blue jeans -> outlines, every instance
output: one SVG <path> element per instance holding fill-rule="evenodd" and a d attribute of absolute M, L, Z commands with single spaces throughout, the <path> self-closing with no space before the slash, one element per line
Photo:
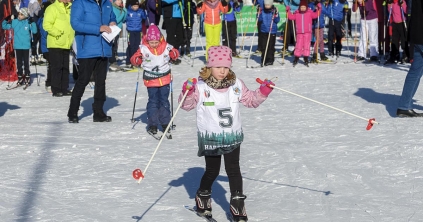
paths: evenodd
<path fill-rule="evenodd" d="M 412 100 L 416 92 L 419 85 L 420 80 L 423 74 L 423 45 L 417 45 L 416 43 L 414 50 L 414 60 L 409 70 L 404 83 L 402 94 L 399 101 L 398 109 L 404 110 L 408 110 L 412 109 Z"/>
<path fill-rule="evenodd" d="M 147 87 L 148 94 L 147 113 L 147 125 L 150 126 L 166 125 L 169 124 L 171 118 L 170 109 L 170 104 L 168 99 L 170 91 L 170 85 L 166 85 L 161 87 Z"/>

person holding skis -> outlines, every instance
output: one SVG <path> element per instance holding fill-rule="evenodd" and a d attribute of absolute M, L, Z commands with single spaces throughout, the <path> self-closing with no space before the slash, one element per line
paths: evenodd
<path fill-rule="evenodd" d="M 240 12 L 241 8 L 238 2 L 238 0 L 229 0 L 229 6 L 230 4 L 232 10 L 228 11 L 228 12 L 223 14 L 222 29 L 222 45 L 227 46 L 232 49 L 232 55 L 233 57 L 237 57 L 236 47 L 237 31 L 237 25 L 235 13 L 236 13 Z"/>
<path fill-rule="evenodd" d="M 411 18 L 409 24 L 409 38 L 410 42 L 414 44 L 414 61 L 413 61 L 405 79 L 402 94 L 399 101 L 398 108 L 396 113 L 398 117 L 423 117 L 423 113 L 419 113 L 415 112 L 412 108 L 413 102 L 412 100 L 418 88 L 421 78 L 423 74 L 423 22 L 423 2 L 420 0 L 412 0 Z"/>
<path fill-rule="evenodd" d="M 144 84 L 147 88 L 148 95 L 147 112 L 147 132 L 153 136 L 156 136 L 158 128 L 157 126 L 161 125 L 163 132 L 167 127 L 171 118 L 170 104 L 168 99 L 170 91 L 171 75 L 171 71 L 169 63 L 170 59 L 175 60 L 180 56 L 178 50 L 166 42 L 157 26 L 153 23 L 151 23 L 147 31 L 147 35 L 143 39 L 142 43 L 137 51 L 131 58 L 132 65 L 143 68 L 143 78 Z"/>
<path fill-rule="evenodd" d="M 409 58 L 409 49 L 407 40 L 407 31 L 406 27 L 405 22 L 406 15 L 404 14 L 407 10 L 407 6 L 405 1 L 401 0 L 390 0 L 388 5 L 388 9 L 391 14 L 389 16 L 392 27 L 392 31 L 391 50 L 389 58 L 385 64 L 391 64 L 396 63 L 397 60 L 403 63 Z M 403 53 L 401 60 L 400 58 L 399 45 L 403 49 Z"/>
<path fill-rule="evenodd" d="M 353 12 L 360 11 L 361 19 L 360 38 L 359 45 L 358 56 L 357 60 L 362 61 L 366 59 L 367 50 L 368 48 L 368 43 L 370 47 L 370 60 L 375 62 L 379 61 L 378 56 L 379 55 L 378 50 L 378 16 L 376 4 L 376 0 L 356 0 L 353 5 Z"/>
<path fill-rule="evenodd" d="M 16 19 L 12 18 L 13 14 L 7 17 L 2 21 L 2 28 L 5 30 L 13 29 L 15 37 L 13 47 L 15 51 L 16 57 L 17 70 L 18 80 L 17 85 L 29 85 L 30 83 L 29 53 L 29 49 L 31 48 L 31 33 L 37 33 L 37 28 L 35 23 L 30 19 L 28 19 L 29 13 L 27 8 L 21 8 L 19 11 L 18 18 Z M 25 76 L 22 75 L 25 74 Z"/>
<path fill-rule="evenodd" d="M 216 46 L 220 45 L 220 39 L 222 28 L 221 20 L 220 17 L 220 13 L 226 13 L 231 10 L 231 7 L 226 0 L 207 0 L 197 4 L 197 14 L 201 15 L 205 14 L 204 28 L 206 35 L 206 52 L 212 46 Z M 206 55 L 206 60 L 208 60 L 208 52 Z"/>
<path fill-rule="evenodd" d="M 264 0 L 264 8 L 260 14 L 258 18 L 258 23 L 260 23 L 260 31 L 259 36 L 260 34 L 258 45 L 259 43 L 259 48 L 263 50 L 261 54 L 261 64 L 265 66 L 273 65 L 274 61 L 275 48 L 277 29 L 277 23 L 279 23 L 280 19 L 279 13 L 277 9 L 273 4 L 273 0 Z"/>
<path fill-rule="evenodd" d="M 295 57 L 293 63 L 294 67 L 297 64 L 300 56 L 303 56 L 305 65 L 308 66 L 309 60 L 308 60 L 310 53 L 310 48 L 312 33 L 312 20 L 317 18 L 321 7 L 320 3 L 317 6 L 317 11 L 313 12 L 312 10 L 307 8 L 307 0 L 301 0 L 300 3 L 299 12 L 298 10 L 292 13 L 290 11 L 289 5 L 286 9 L 288 14 L 288 20 L 294 20 L 296 24 L 297 41 L 296 44 L 294 54 Z"/>
<path fill-rule="evenodd" d="M 240 104 L 250 108 L 255 108 L 264 102 L 273 89 L 270 85 L 274 85 L 271 81 L 265 80 L 256 91 L 249 90 L 241 79 L 240 80 L 230 68 L 232 64 L 232 53 L 231 49 L 225 46 L 211 46 L 208 51 L 209 60 L 206 67 L 201 68 L 199 80 L 190 78 L 184 82 L 179 99 L 182 109 L 189 111 L 195 108 L 197 115 L 197 119 L 198 157 L 204 156 L 205 160 L 205 172 L 200 182 L 195 199 L 198 214 L 208 217 L 212 216 L 211 196 L 212 194 L 212 185 L 219 174 L 222 155 L 224 159 L 226 172 L 228 176 L 231 195 L 230 202 L 230 211 L 235 221 L 247 221 L 247 216 L 245 208 L 244 201 L 247 197 L 244 195 L 242 177 L 239 164 L 240 160 L 240 147 L 244 137 L 240 116 Z M 181 101 L 185 94 L 187 94 L 185 100 Z"/>

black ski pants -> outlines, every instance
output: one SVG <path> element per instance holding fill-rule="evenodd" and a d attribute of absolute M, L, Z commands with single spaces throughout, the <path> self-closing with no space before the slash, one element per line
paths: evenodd
<path fill-rule="evenodd" d="M 167 36 L 166 41 L 175 48 L 179 50 L 180 46 L 183 45 L 184 41 L 184 30 L 181 18 L 176 18 L 166 17 L 165 16 L 164 21 L 166 25 L 166 32 Z"/>
<path fill-rule="evenodd" d="M 233 50 L 231 51 L 236 53 L 236 48 L 237 30 L 237 25 L 236 21 L 228 21 L 224 20 L 226 21 L 222 21 L 222 44 L 225 46 L 227 46 Z"/>
<path fill-rule="evenodd" d="M 288 50 L 288 46 L 291 44 L 295 46 L 296 42 L 295 41 L 294 31 L 295 27 L 295 21 L 293 20 L 288 20 L 288 26 L 287 24 L 286 29 L 283 34 L 287 36 L 283 38 L 286 39 L 286 43 L 284 41 L 283 50 Z M 283 28 L 285 29 L 285 25 Z"/>
<path fill-rule="evenodd" d="M 116 57 L 117 55 L 118 57 L 118 49 L 119 39 L 119 35 L 117 35 L 114 40 L 113 42 L 112 49 L 112 57 L 109 58 L 110 65 L 111 64 L 115 63 L 117 62 Z"/>
<path fill-rule="evenodd" d="M 29 49 L 15 49 L 16 55 L 17 67 L 18 71 L 17 73 L 19 77 L 23 75 L 24 74 L 28 76 L 30 75 L 29 62 Z"/>
<path fill-rule="evenodd" d="M 243 192 L 243 185 L 241 173 L 239 164 L 240 154 L 240 144 L 238 147 L 231 152 L 223 155 L 224 159 L 225 169 L 228 177 L 231 194 L 235 194 L 235 191 L 239 191 Z M 201 180 L 200 186 L 200 190 L 210 190 L 211 192 L 212 185 L 215 180 L 219 175 L 221 163 L 221 159 L 222 155 L 217 156 L 205 156 L 205 160 L 206 166 L 205 172 Z"/>
<path fill-rule="evenodd" d="M 333 19 L 330 18 L 329 20 L 328 39 L 328 52 L 334 54 L 334 35 L 336 39 L 335 48 L 338 53 L 339 52 L 342 50 L 342 43 L 341 45 L 342 37 L 342 21 L 337 21 Z"/>
<path fill-rule="evenodd" d="M 94 97 L 93 110 L 102 110 L 104 103 L 106 99 L 106 92 L 105 88 L 106 84 L 105 81 L 107 76 L 108 64 L 108 58 L 102 57 L 97 57 L 95 58 L 90 58 L 78 59 L 79 66 L 78 67 L 79 69 L 78 78 L 75 84 L 72 94 L 68 115 L 72 115 L 77 114 L 80 105 L 81 99 L 90 80 L 92 74 L 95 73 L 94 77 L 95 77 Z"/>
<path fill-rule="evenodd" d="M 68 90 L 69 84 L 69 75 L 70 71 L 69 69 L 70 53 L 70 49 L 53 48 L 49 48 L 49 55 L 51 74 L 51 89 L 52 93 L 57 93 L 61 92 L 64 93 Z"/>
<path fill-rule="evenodd" d="M 131 58 L 136 52 L 139 48 L 139 46 L 141 43 L 141 37 L 142 33 L 140 32 L 135 32 L 129 31 L 129 41 L 127 50 L 126 65 L 131 64 L 130 61 Z"/>
<path fill-rule="evenodd" d="M 403 23 L 392 23 L 392 37 L 391 48 L 390 57 L 393 58 L 401 59 L 399 54 L 400 54 L 399 49 L 400 45 L 403 50 L 403 53 L 402 58 L 409 58 L 410 53 L 407 40 L 406 31 Z"/>
<path fill-rule="evenodd" d="M 263 64 L 263 60 L 265 63 L 270 62 L 274 63 L 275 46 L 276 38 L 276 34 L 272 34 L 271 32 L 269 37 L 269 33 L 261 33 L 258 35 L 261 35 L 260 39 L 259 46 L 262 50 L 261 57 L 261 64 Z M 267 42 L 269 39 L 269 43 L 268 46 L 267 46 Z M 267 47 L 267 52 L 266 51 L 266 45 Z"/>
<path fill-rule="evenodd" d="M 182 46 L 181 44 L 181 56 L 190 54 L 190 50 L 191 44 L 192 34 L 193 32 L 192 27 L 185 27 L 184 30 L 184 42 Z"/>

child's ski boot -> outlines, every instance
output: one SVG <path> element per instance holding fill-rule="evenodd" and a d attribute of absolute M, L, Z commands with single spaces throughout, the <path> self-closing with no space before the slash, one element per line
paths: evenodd
<path fill-rule="evenodd" d="M 309 63 L 309 58 L 310 57 L 306 56 L 304 58 L 304 64 L 308 67 L 310 66 L 308 65 Z"/>
<path fill-rule="evenodd" d="M 299 58 L 300 57 L 295 56 L 293 63 L 294 68 L 298 63 L 299 59 Z"/>
<path fill-rule="evenodd" d="M 237 191 L 235 193 L 231 195 L 230 204 L 230 211 L 234 220 L 234 221 L 241 222 L 246 222 L 249 220 L 248 219 L 245 208 L 244 201 L 247 197 L 241 193 L 243 192 Z"/>
<path fill-rule="evenodd" d="M 211 199 L 211 191 L 207 190 L 198 190 L 195 197 L 196 205 L 197 209 L 196 210 L 199 215 L 203 216 L 207 216 L 211 217 L 212 216 Z"/>

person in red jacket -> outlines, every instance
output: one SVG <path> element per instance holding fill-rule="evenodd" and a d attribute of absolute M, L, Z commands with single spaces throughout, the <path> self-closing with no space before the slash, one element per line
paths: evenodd
<path fill-rule="evenodd" d="M 175 61 L 179 56 L 178 50 L 171 45 L 167 43 L 156 25 L 152 22 L 147 31 L 147 35 L 143 36 L 142 43 L 139 48 L 130 60 L 132 65 L 143 68 L 143 78 L 144 84 L 147 88 L 148 95 L 147 112 L 147 132 L 154 136 L 157 132 L 159 124 L 165 130 L 171 119 L 170 104 L 168 99 L 170 90 L 171 74 L 170 60 Z"/>

